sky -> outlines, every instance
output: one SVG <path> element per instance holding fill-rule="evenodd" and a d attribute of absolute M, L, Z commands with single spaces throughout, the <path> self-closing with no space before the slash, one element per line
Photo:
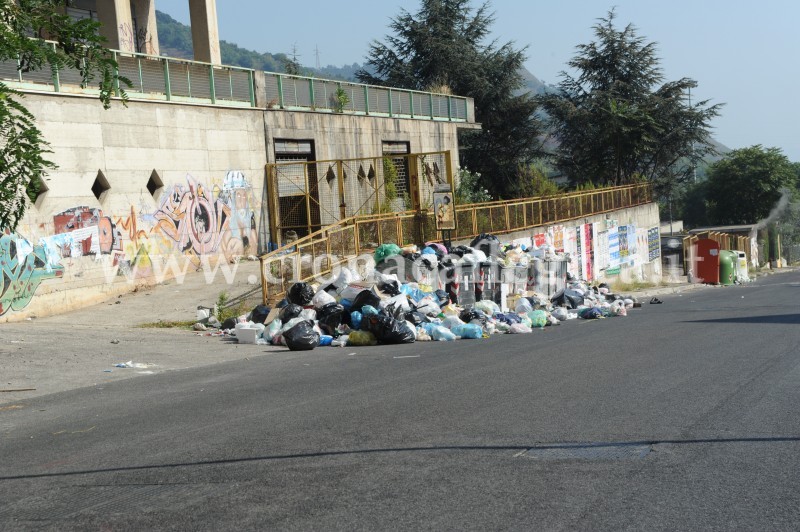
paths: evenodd
<path fill-rule="evenodd" d="M 720 116 L 712 122 L 714 138 L 733 150 L 759 144 L 780 149 L 791 161 L 800 162 L 800 30 L 800 3 L 796 0 L 657 0 L 489 0 L 495 19 L 492 37 L 502 44 L 513 40 L 517 48 L 527 47 L 525 67 L 542 81 L 555 86 L 578 44 L 590 43 L 594 38 L 592 26 L 612 8 L 616 6 L 618 28 L 631 23 L 648 42 L 656 42 L 666 81 L 689 77 L 699 83 L 691 98 L 724 104 Z M 220 38 L 258 52 L 289 53 L 296 49 L 301 65 L 316 66 L 318 49 L 320 66 L 363 64 L 371 41 L 385 41 L 390 20 L 404 9 L 413 13 L 419 8 L 419 1 L 303 0 L 297 3 L 266 0 L 217 0 Z M 156 8 L 189 25 L 188 0 L 156 0 Z"/>

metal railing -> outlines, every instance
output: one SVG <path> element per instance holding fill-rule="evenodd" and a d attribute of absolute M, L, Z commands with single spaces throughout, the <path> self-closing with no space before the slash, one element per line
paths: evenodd
<path fill-rule="evenodd" d="M 309 281 L 330 275 L 339 266 L 362 254 L 373 252 L 378 245 L 389 242 L 402 246 L 438 240 L 433 212 L 423 210 L 358 216 L 346 218 L 259 257 L 261 264 L 262 296 L 265 303 L 281 298 L 294 281 Z M 457 228 L 452 235 L 452 240 L 466 240 L 482 233 L 500 235 L 567 221 L 653 202 L 650 184 L 636 184 L 589 191 L 576 192 L 545 197 L 464 205 L 456 206 Z"/>
<path fill-rule="evenodd" d="M 119 87 L 127 92 L 131 99 L 156 100 L 244 107 L 262 107 L 293 111 L 315 111 L 458 122 L 474 122 L 474 105 L 471 98 L 308 77 L 269 72 L 264 72 L 264 88 L 259 87 L 260 94 L 256 95 L 256 72 L 252 69 L 218 65 L 189 60 L 110 50 L 119 67 L 118 73 L 132 82 L 132 87 Z M 79 94 L 97 94 L 97 89 L 80 87 L 82 79 L 78 69 L 53 67 L 30 72 L 21 72 L 18 60 L 0 62 L 0 80 L 14 88 L 24 90 Z M 44 41 L 51 47 L 58 46 L 55 41 Z"/>
<path fill-rule="evenodd" d="M 267 107 L 288 110 L 309 110 L 404 118 L 413 118 L 462 122 L 469 120 L 471 99 L 464 97 L 401 89 L 316 78 L 266 72 L 265 85 Z"/>
<path fill-rule="evenodd" d="M 131 99 L 139 99 L 199 103 L 243 107 L 255 107 L 254 71 L 250 69 L 216 65 L 194 61 L 110 50 L 118 66 L 118 74 L 132 81 L 132 87 L 117 87 L 117 97 L 120 93 L 120 89 L 125 90 Z M 53 67 L 31 72 L 21 72 L 18 61 L 0 62 L 0 80 L 15 88 L 25 90 L 48 91 L 59 93 L 79 93 L 96 94 L 99 90 L 81 87 L 82 78 L 78 69 Z M 46 41 L 49 46 L 55 47 L 58 43 Z"/>

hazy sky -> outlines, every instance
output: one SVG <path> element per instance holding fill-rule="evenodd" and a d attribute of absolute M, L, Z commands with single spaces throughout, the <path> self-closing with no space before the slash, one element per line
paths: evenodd
<path fill-rule="evenodd" d="M 495 15 L 494 36 L 501 44 L 511 40 L 519 47 L 528 46 L 526 68 L 545 83 L 555 84 L 578 44 L 591 42 L 593 24 L 616 5 L 618 27 L 632 23 L 648 41 L 656 41 L 666 79 L 693 78 L 700 84 L 692 98 L 710 99 L 712 103 L 725 103 L 721 116 L 713 122 L 715 138 L 732 149 L 758 144 L 780 148 L 793 161 L 800 161 L 800 101 L 797 90 L 800 82 L 800 3 L 796 0 L 659 0 L 490 0 Z M 403 8 L 413 13 L 419 8 L 419 1 L 309 0 L 282 2 L 267 0 L 217 0 L 220 38 L 258 52 L 289 53 L 296 46 L 301 64 L 315 67 L 317 47 L 321 66 L 363 63 L 369 43 L 375 39 L 384 40 L 390 20 Z M 188 25 L 188 0 L 157 0 L 157 8 Z"/>

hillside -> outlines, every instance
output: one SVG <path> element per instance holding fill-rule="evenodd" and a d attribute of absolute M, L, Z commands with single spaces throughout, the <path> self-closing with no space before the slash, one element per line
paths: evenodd
<path fill-rule="evenodd" d="M 187 59 L 191 59 L 193 55 L 192 39 L 190 27 L 179 22 L 166 13 L 156 11 L 159 43 L 162 55 Z M 220 40 L 221 59 L 223 64 L 273 72 L 285 72 L 284 65 L 288 58 L 285 53 L 261 53 L 242 48 L 235 44 Z M 354 80 L 356 71 L 361 67 L 356 63 L 340 67 L 331 65 L 318 69 L 307 67 L 301 67 L 304 74 L 333 79 L 348 80 Z"/>

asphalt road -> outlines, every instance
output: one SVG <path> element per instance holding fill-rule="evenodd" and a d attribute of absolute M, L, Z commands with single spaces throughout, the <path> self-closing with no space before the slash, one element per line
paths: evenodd
<path fill-rule="evenodd" d="M 280 353 L 44 396 L 0 411 L 0 530 L 108 530 L 209 530 L 254 529 L 379 530 L 390 529 L 475 530 L 496 529 L 639 530 L 711 529 L 794 530 L 800 528 L 800 273 L 774 275 L 751 286 L 709 289 L 662 297 L 664 305 L 646 305 L 625 318 L 572 322 L 531 334 L 482 340 L 366 348 L 320 349 L 307 353 Z"/>

